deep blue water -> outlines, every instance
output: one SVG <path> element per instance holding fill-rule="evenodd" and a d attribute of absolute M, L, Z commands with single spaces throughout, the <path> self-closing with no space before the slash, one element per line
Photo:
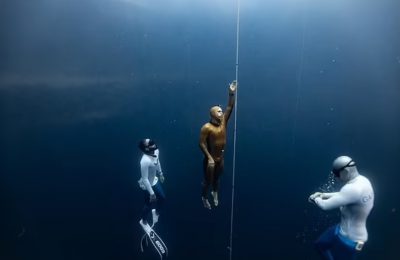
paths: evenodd
<path fill-rule="evenodd" d="M 168 200 L 157 230 L 169 247 L 170 259 L 228 259 L 229 251 L 233 142 L 233 117 L 230 122 L 224 174 L 222 178 L 219 208 L 209 212 L 202 207 L 200 197 L 202 155 L 198 147 L 199 128 L 208 120 L 208 109 L 215 104 L 226 104 L 228 83 L 235 78 L 236 26 L 236 2 L 224 0 L 153 0 L 32 0 L 0 0 L 0 143 L 1 259 L 73 259 L 158 259 L 153 251 L 139 252 L 141 232 L 138 222 L 143 200 L 138 186 L 140 153 L 136 145 L 141 138 L 152 137 L 158 142 L 166 180 L 164 187 Z M 398 259 L 397 247 L 400 228 L 400 200 L 398 166 L 400 155 L 400 13 L 400 2 L 396 0 L 339 0 L 335 1 L 307 0 L 250 0 L 241 2 L 240 31 L 235 203 L 233 238 L 233 259 L 318 259 L 311 244 L 325 228 L 339 220 L 337 212 L 322 212 L 307 202 L 308 195 L 326 183 L 332 160 L 340 154 L 350 155 L 357 161 L 359 168 L 373 183 L 376 195 L 375 207 L 368 220 L 369 240 L 359 259 Z"/>

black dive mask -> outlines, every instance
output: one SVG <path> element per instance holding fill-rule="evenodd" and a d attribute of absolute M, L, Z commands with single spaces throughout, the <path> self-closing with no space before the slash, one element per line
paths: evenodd
<path fill-rule="evenodd" d="M 339 178 L 340 176 L 340 172 L 342 171 L 346 168 L 351 167 L 356 165 L 354 161 L 352 160 L 350 160 L 347 164 L 341 167 L 337 168 L 332 168 L 332 171 L 331 171 L 335 176 L 335 177 Z"/>
<path fill-rule="evenodd" d="M 139 144 L 139 149 L 143 152 L 150 155 L 154 155 L 154 151 L 158 149 L 157 145 L 156 144 L 153 140 L 149 139 L 143 139 Z"/>

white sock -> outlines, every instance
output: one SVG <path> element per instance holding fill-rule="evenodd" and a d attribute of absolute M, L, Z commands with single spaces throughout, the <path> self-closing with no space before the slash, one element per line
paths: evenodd
<path fill-rule="evenodd" d="M 153 210 L 152 208 L 152 217 L 153 221 L 152 226 L 153 226 L 158 222 L 159 216 L 154 208 Z"/>

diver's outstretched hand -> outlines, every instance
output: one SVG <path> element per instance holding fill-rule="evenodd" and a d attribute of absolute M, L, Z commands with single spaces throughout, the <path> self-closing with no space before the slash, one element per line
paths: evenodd
<path fill-rule="evenodd" d="M 236 91 L 237 85 L 237 81 L 235 80 L 231 82 L 229 88 L 229 92 L 230 94 L 234 94 Z"/>

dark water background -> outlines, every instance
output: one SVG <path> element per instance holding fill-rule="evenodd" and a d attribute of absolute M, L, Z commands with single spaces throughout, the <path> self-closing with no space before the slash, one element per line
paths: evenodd
<path fill-rule="evenodd" d="M 208 109 L 215 104 L 226 104 L 228 83 L 235 78 L 236 1 L 218 0 L 67 0 L 0 0 L 0 143 L 1 259 L 158 259 L 153 251 L 139 252 L 140 229 L 138 219 L 142 205 L 142 195 L 137 186 L 140 154 L 136 146 L 139 139 L 152 136 L 158 143 L 166 180 L 164 187 L 168 200 L 157 230 L 169 247 L 170 259 L 228 259 L 230 204 L 232 173 L 233 123 L 231 119 L 226 158 L 226 170 L 221 183 L 220 207 L 210 212 L 202 208 L 200 197 L 201 167 L 202 155 L 198 147 L 199 128 L 208 120 Z M 233 259 L 317 259 L 311 243 L 327 226 L 338 221 L 338 212 L 324 213 L 307 203 L 308 195 L 326 182 L 332 160 L 340 154 L 350 155 L 357 161 L 359 168 L 373 183 L 376 194 L 376 205 L 368 221 L 369 239 L 360 259 L 399 259 L 397 250 L 400 228 L 400 200 L 398 163 L 400 158 L 400 2 L 396 0 L 338 0 L 334 1 L 308 0 L 248 0 L 241 3 L 239 88 L 238 101 L 236 181 L 233 244 Z"/>

